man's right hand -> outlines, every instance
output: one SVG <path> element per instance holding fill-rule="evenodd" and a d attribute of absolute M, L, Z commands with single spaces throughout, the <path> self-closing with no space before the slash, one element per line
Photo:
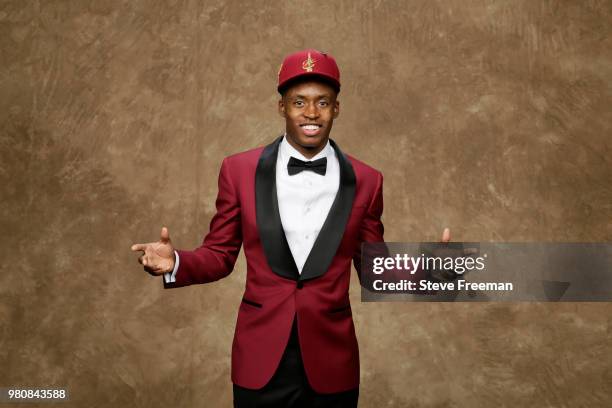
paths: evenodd
<path fill-rule="evenodd" d="M 170 240 L 168 229 L 163 226 L 160 236 L 160 240 L 156 242 L 131 245 L 131 251 L 141 251 L 142 255 L 138 258 L 138 262 L 144 266 L 144 270 L 149 273 L 155 276 L 174 271 L 175 259 L 174 248 Z"/>

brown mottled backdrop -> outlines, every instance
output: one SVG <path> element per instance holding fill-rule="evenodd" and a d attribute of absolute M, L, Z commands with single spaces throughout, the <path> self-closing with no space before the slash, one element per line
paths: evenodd
<path fill-rule="evenodd" d="M 276 110 L 275 79 L 284 54 L 311 46 L 336 56 L 342 71 L 341 114 L 331 135 L 343 149 L 384 172 L 386 239 L 400 241 L 436 240 L 445 225 L 451 227 L 454 240 L 493 241 L 612 241 L 612 2 L 603 0 L 559 1 L 546 0 L 284 1 L 1 1 L 0 5 L 0 235 L 0 386 L 68 386 L 73 398 L 65 407 L 227 407 L 231 406 L 230 353 L 235 321 L 245 279 L 245 262 L 242 254 L 231 276 L 217 283 L 164 291 L 160 281 L 143 272 L 129 248 L 132 243 L 158 239 L 161 226 L 168 226 L 175 245 L 186 250 L 199 245 L 213 213 L 219 164 L 224 156 L 268 143 L 284 129 Z M 604 407 L 612 400 L 612 304 L 361 304 L 355 278 L 351 290 L 362 362 L 361 407 Z"/>

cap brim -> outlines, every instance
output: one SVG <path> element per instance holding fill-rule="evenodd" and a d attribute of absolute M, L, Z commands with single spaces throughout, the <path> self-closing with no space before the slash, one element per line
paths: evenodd
<path fill-rule="evenodd" d="M 305 72 L 289 78 L 277 86 L 277 90 L 280 94 L 285 89 L 293 84 L 304 80 L 313 79 L 318 79 L 322 82 L 327 84 L 333 87 L 336 92 L 340 92 L 340 83 L 334 77 L 321 73 L 311 73 Z"/>

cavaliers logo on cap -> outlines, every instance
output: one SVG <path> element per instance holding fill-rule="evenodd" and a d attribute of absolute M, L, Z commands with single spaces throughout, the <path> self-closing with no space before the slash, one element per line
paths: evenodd
<path fill-rule="evenodd" d="M 302 68 L 307 72 L 312 72 L 315 66 L 316 60 L 312 59 L 311 56 L 310 52 L 308 52 L 308 54 L 307 59 L 302 62 Z"/>

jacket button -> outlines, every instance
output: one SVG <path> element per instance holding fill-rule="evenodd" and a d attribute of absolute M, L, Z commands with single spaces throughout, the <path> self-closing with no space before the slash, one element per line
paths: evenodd
<path fill-rule="evenodd" d="M 302 281 L 298 281 L 297 284 L 297 289 L 302 289 L 303 287 L 303 283 Z"/>

